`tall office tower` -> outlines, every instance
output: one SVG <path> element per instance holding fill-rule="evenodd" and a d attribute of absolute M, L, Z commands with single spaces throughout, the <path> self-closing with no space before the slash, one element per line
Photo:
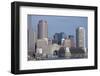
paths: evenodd
<path fill-rule="evenodd" d="M 85 31 L 84 27 L 78 27 L 76 30 L 76 47 L 83 48 L 85 48 Z"/>
<path fill-rule="evenodd" d="M 71 47 L 75 47 L 75 43 L 74 36 L 72 35 L 70 35 L 68 36 L 71 41 Z"/>
<path fill-rule="evenodd" d="M 38 39 L 48 38 L 48 26 L 47 21 L 41 20 L 40 20 L 38 24 L 37 30 L 38 34 Z"/>
<path fill-rule="evenodd" d="M 53 37 L 54 39 L 53 38 L 53 43 L 54 43 L 58 44 L 59 37 L 59 33 L 55 33 Z"/>
<path fill-rule="evenodd" d="M 32 27 L 32 16 L 28 16 L 28 23 L 27 36 L 28 48 L 28 55 L 32 56 L 35 51 L 35 45 L 37 37 L 36 36 L 36 31 L 35 33 Z"/>
<path fill-rule="evenodd" d="M 63 32 L 59 32 L 61 33 L 55 33 L 54 37 L 54 41 L 58 44 L 61 44 L 63 38 L 64 39 L 66 36 L 67 35 Z"/>

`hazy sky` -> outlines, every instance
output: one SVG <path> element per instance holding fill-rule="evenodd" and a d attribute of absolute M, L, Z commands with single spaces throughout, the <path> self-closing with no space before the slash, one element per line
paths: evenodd
<path fill-rule="evenodd" d="M 87 26 L 88 22 L 88 18 L 86 17 L 72 16 L 56 16 L 42 15 L 28 15 L 28 18 L 31 17 L 33 30 L 35 31 L 37 27 L 37 25 L 39 21 L 39 20 L 43 19 L 41 20 L 46 20 L 48 24 L 48 33 L 49 37 L 52 37 L 55 33 L 64 32 L 67 34 L 65 35 L 74 35 L 75 39 L 76 37 L 76 28 L 80 26 L 81 26 L 85 28 L 86 38 L 86 44 L 87 42 L 87 31 L 88 27 L 87 29 L 88 24 Z"/>

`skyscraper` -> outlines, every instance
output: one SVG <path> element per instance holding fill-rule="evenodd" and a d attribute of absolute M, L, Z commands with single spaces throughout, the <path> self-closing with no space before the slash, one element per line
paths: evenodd
<path fill-rule="evenodd" d="M 28 30 L 27 28 L 28 35 L 27 33 L 28 37 L 27 35 L 28 48 L 28 55 L 32 56 L 35 51 L 35 47 L 37 36 L 35 31 L 33 31 L 32 24 L 32 16 L 28 16 Z"/>
<path fill-rule="evenodd" d="M 48 38 L 48 26 L 47 21 L 41 20 L 40 20 L 38 24 L 37 30 L 38 34 L 38 39 Z"/>
<path fill-rule="evenodd" d="M 63 38 L 64 39 L 66 36 L 67 35 L 63 32 L 59 32 L 61 33 L 55 33 L 54 38 L 54 42 L 55 40 L 57 44 L 61 44 Z"/>
<path fill-rule="evenodd" d="M 84 27 L 78 27 L 76 30 L 76 47 L 83 48 L 85 47 L 85 31 Z"/>

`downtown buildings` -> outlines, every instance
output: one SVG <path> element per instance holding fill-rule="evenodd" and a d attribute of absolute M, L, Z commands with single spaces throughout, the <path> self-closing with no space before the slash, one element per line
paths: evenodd
<path fill-rule="evenodd" d="M 37 25 L 37 31 L 32 31 L 31 33 L 31 27 L 28 31 L 30 31 L 30 32 L 28 32 L 28 45 L 29 49 L 27 50 L 31 50 L 30 49 L 34 52 L 30 54 L 33 54 L 34 55 L 34 59 L 39 60 L 51 59 L 66 58 L 84 58 L 84 55 L 85 51 L 84 53 L 85 43 L 85 31 L 84 27 L 78 27 L 75 32 L 76 32 L 76 39 L 75 41 L 75 36 L 73 35 L 66 35 L 66 33 L 64 32 L 58 32 L 60 33 L 56 32 L 54 33 L 53 38 L 49 38 L 48 35 L 48 25 L 47 21 L 43 20 L 39 20 L 39 21 Z M 31 25 L 32 27 L 32 24 Z M 30 61 L 30 58 L 29 59 Z"/>

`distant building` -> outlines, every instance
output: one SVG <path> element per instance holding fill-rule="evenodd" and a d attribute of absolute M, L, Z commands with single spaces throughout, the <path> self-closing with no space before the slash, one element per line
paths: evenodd
<path fill-rule="evenodd" d="M 63 46 L 66 47 L 71 48 L 71 39 L 67 38 L 63 41 Z"/>
<path fill-rule="evenodd" d="M 65 57 L 67 58 L 71 58 L 71 53 L 69 48 L 65 48 Z"/>
<path fill-rule="evenodd" d="M 62 38 L 61 43 L 62 46 L 65 40 L 65 38 Z"/>
<path fill-rule="evenodd" d="M 85 51 L 81 48 L 70 48 L 71 58 L 85 58 Z"/>
<path fill-rule="evenodd" d="M 27 30 L 28 34 L 27 38 L 28 42 L 28 55 L 32 56 L 33 54 L 34 52 L 35 54 L 35 46 L 37 38 L 36 32 L 34 30 L 33 32 L 32 23 L 32 17 L 30 15 L 28 18 L 28 29 Z"/>
<path fill-rule="evenodd" d="M 74 37 L 73 35 L 69 35 L 69 39 L 71 40 L 71 47 L 76 47 Z"/>
<path fill-rule="evenodd" d="M 52 39 L 48 39 L 48 45 L 52 45 Z"/>
<path fill-rule="evenodd" d="M 71 58 L 71 53 L 69 48 L 67 47 L 68 48 L 64 47 L 60 47 L 59 51 L 58 52 L 58 56 L 61 58 L 69 58 L 67 59 Z"/>
<path fill-rule="evenodd" d="M 36 50 L 36 54 L 42 54 L 42 48 L 37 48 Z"/>
<path fill-rule="evenodd" d="M 45 37 L 44 39 L 38 39 L 37 42 L 37 49 L 41 48 L 42 50 L 43 55 L 44 54 L 48 53 L 48 41 Z"/>
<path fill-rule="evenodd" d="M 85 57 L 88 57 L 88 48 L 81 48 L 83 49 L 85 53 Z"/>
<path fill-rule="evenodd" d="M 60 47 L 58 44 L 51 44 L 53 45 L 48 45 L 48 49 L 49 53 L 48 54 L 54 55 L 54 53 L 58 51 Z"/>
<path fill-rule="evenodd" d="M 61 58 L 65 58 L 66 57 L 65 52 L 66 48 L 65 50 L 65 47 L 60 47 L 59 51 L 58 52 L 58 57 Z"/>
<path fill-rule="evenodd" d="M 52 42 L 55 43 L 57 43 L 58 45 L 59 39 L 59 33 L 55 33 L 54 38 Z"/>
<path fill-rule="evenodd" d="M 48 26 L 47 21 L 41 20 L 40 20 L 38 24 L 37 30 L 38 32 L 38 39 L 48 38 Z"/>
<path fill-rule="evenodd" d="M 78 27 L 76 30 L 76 47 L 84 48 L 85 46 L 85 31 L 84 27 Z"/>
<path fill-rule="evenodd" d="M 61 33 L 55 33 L 53 43 L 56 43 L 61 45 L 62 39 L 64 39 L 66 36 L 67 35 L 63 32 L 59 32 Z"/>

